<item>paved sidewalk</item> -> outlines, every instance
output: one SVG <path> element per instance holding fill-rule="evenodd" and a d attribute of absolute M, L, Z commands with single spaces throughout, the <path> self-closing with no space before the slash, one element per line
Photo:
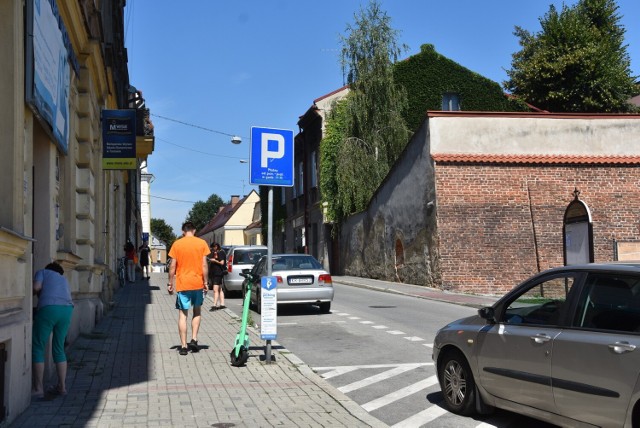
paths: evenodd
<path fill-rule="evenodd" d="M 349 276 L 332 276 L 332 280 L 336 283 L 388 292 L 439 301 L 451 303 L 478 308 L 491 305 L 497 301 L 500 296 L 486 296 L 449 292 L 431 288 L 416 285 Z"/>
<path fill-rule="evenodd" d="M 115 306 L 90 333 L 81 335 L 68 352 L 69 366 L 67 380 L 68 395 L 43 402 L 35 402 L 10 426 L 15 427 L 226 427 L 386 427 L 354 402 L 331 386 L 295 356 L 273 341 L 272 354 L 277 361 L 267 365 L 259 358 L 264 356 L 264 343 L 254 329 L 249 330 L 251 344 L 249 361 L 245 367 L 238 368 L 230 365 L 229 354 L 240 326 L 239 315 L 227 309 L 209 313 L 211 291 L 206 299 L 198 341 L 203 349 L 199 353 L 180 356 L 178 352 L 177 312 L 174 307 L 175 297 L 166 293 L 167 274 L 153 272 L 151 282 L 139 281 L 122 289 L 117 293 Z"/>

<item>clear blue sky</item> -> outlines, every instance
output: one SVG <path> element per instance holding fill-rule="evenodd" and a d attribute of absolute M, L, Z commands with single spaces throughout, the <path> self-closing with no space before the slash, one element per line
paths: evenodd
<path fill-rule="evenodd" d="M 128 0 L 125 12 L 125 34 L 131 84 L 142 90 L 151 113 L 194 125 L 190 126 L 154 116 L 156 144 L 154 152 L 148 159 L 148 170 L 156 177 L 151 186 L 151 217 L 164 219 L 177 232 L 195 201 L 204 201 L 214 192 L 226 202 L 234 195 L 245 195 L 255 188 L 249 185 L 249 166 L 239 162 L 249 156 L 249 138 L 251 126 L 291 129 L 297 134 L 297 119 L 312 105 L 313 100 L 344 85 L 339 59 L 339 35 L 345 35 L 346 26 L 354 22 L 353 15 L 369 1 L 342 0 L 306 1 L 297 0 L 241 1 L 191 0 L 183 2 L 172 0 Z M 518 39 L 512 34 L 516 25 L 533 32 L 540 31 L 539 20 L 553 3 L 559 10 L 563 1 L 541 0 L 448 0 L 382 0 L 381 4 L 391 19 L 392 27 L 400 31 L 399 42 L 409 46 L 404 58 L 419 52 L 421 44 L 432 43 L 438 52 L 466 67 L 499 83 L 504 81 L 514 52 L 519 50 Z M 640 77 L 640 0 L 618 0 L 634 75 Z M 242 136 L 242 145 L 232 145 L 227 134 Z"/>

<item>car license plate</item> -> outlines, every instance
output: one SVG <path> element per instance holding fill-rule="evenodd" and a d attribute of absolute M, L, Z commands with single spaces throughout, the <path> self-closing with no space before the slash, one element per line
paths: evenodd
<path fill-rule="evenodd" d="M 294 277 L 288 279 L 288 283 L 293 285 L 302 284 L 312 284 L 313 282 L 313 278 L 311 277 Z"/>

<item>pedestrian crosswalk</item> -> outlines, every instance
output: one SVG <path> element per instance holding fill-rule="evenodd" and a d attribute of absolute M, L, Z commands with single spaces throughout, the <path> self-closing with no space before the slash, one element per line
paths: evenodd
<path fill-rule="evenodd" d="M 312 367 L 319 375 L 359 404 L 362 408 L 393 428 L 442 427 L 488 428 L 507 425 L 515 421 L 506 422 L 503 415 L 496 418 L 490 417 L 483 421 L 452 414 L 444 408 L 434 364 L 433 362 L 423 363 L 379 364 L 344 366 Z M 414 409 L 413 413 L 407 415 L 406 408 Z M 389 391 L 390 384 L 394 386 L 393 390 Z M 367 401 L 360 398 L 371 397 Z M 396 378 L 403 378 L 399 383 Z M 398 419 L 398 415 L 406 415 Z"/>

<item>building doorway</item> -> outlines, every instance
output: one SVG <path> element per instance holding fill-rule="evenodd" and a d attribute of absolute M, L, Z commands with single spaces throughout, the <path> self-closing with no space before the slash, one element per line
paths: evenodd
<path fill-rule="evenodd" d="M 565 265 L 574 265 L 594 262 L 592 218 L 589 209 L 585 203 L 579 199 L 580 191 L 576 188 L 574 191 L 574 199 L 565 210 L 563 226 L 563 233 L 564 261 Z"/>

